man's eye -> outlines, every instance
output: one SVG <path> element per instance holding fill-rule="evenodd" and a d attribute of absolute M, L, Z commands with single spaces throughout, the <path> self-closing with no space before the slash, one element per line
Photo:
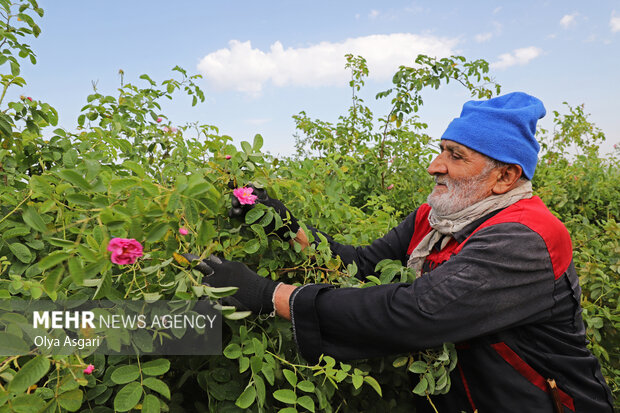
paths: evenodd
<path fill-rule="evenodd" d="M 462 158 L 461 157 L 459 154 L 453 153 L 451 155 L 452 158 L 457 160 Z"/>

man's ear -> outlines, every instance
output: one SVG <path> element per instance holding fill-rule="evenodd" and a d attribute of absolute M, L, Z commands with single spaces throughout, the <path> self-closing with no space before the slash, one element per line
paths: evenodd
<path fill-rule="evenodd" d="M 492 189 L 493 194 L 503 194 L 509 191 L 518 186 L 518 182 L 522 175 L 523 174 L 521 166 L 515 164 L 512 164 L 498 168 L 496 171 L 491 172 L 497 176 L 497 180 L 495 184 Z"/>

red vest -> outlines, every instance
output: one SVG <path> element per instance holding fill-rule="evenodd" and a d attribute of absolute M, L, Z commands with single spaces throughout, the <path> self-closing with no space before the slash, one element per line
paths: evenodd
<path fill-rule="evenodd" d="M 429 254 L 426 259 L 432 269 L 446 261 L 454 254 L 458 254 L 472 236 L 482 229 L 496 224 L 507 223 L 521 223 L 537 233 L 544 241 L 550 254 L 555 279 L 559 278 L 567 269 L 572 259 L 572 245 L 569 233 L 561 222 L 548 209 L 539 197 L 535 196 L 528 199 L 523 199 L 504 209 L 491 218 L 484 222 L 477 228 L 460 244 L 453 237 L 441 251 L 434 251 Z M 428 204 L 423 204 L 418 209 L 415 219 L 415 229 L 407 251 L 409 255 L 422 240 L 432 229 L 428 220 L 431 208 Z"/>

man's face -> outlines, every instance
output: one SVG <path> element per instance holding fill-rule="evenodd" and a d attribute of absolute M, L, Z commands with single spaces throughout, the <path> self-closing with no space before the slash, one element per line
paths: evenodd
<path fill-rule="evenodd" d="M 456 142 L 448 140 L 441 140 L 441 153 L 430 164 L 428 172 L 435 177 L 436 185 L 428 198 L 429 205 L 440 215 L 448 215 L 453 214 L 491 195 L 493 186 L 497 179 L 490 173 L 494 168 L 490 166 L 485 156 Z"/>

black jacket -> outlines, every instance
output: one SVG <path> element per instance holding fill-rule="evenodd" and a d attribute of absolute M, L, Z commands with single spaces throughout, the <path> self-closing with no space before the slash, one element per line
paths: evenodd
<path fill-rule="evenodd" d="M 359 359 L 410 352 L 440 346 L 445 342 L 456 343 L 459 361 L 451 376 L 452 388 L 447 395 L 432 397 L 439 412 L 477 412 L 553 413 L 547 379 L 554 379 L 559 387 L 559 396 L 565 412 L 604 413 L 613 411 L 610 392 L 600 371 L 599 363 L 586 347 L 585 328 L 581 317 L 580 296 L 581 292 L 572 259 L 572 248 L 569 235 L 562 223 L 550 213 L 537 196 L 486 216 L 460 231 L 443 250 L 431 253 L 425 263 L 422 276 L 411 284 L 392 284 L 361 289 L 351 288 L 334 288 L 328 285 L 307 285 L 297 289 L 291 297 L 291 312 L 295 337 L 301 353 L 308 361 L 316 361 L 321 353 L 343 360 Z M 430 230 L 427 217 L 431 207 L 424 204 L 382 238 L 365 247 L 345 246 L 330 240 L 332 251 L 348 263 L 355 261 L 363 276 L 373 274 L 376 263 L 386 258 L 397 259 L 405 265 L 412 250 Z M 427 401 L 419 397 L 418 412 L 432 411 Z"/>

